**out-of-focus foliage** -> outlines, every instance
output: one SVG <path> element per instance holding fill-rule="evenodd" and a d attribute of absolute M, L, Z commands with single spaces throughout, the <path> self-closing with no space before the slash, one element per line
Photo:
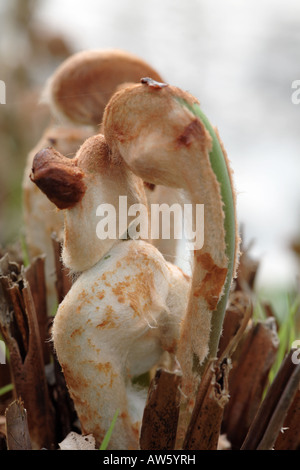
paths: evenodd
<path fill-rule="evenodd" d="M 22 178 L 28 151 L 36 144 L 49 120 L 48 109 L 44 106 L 39 104 L 39 95 L 46 79 L 60 62 L 73 52 L 64 38 L 53 33 L 44 25 L 39 24 L 36 18 L 36 13 L 41 0 L 13 0 L 2 6 L 0 22 L 1 33 L 0 54 L 0 79 L 4 81 L 6 86 L 6 104 L 0 104 L 0 242 L 2 246 L 13 243 L 19 239 L 22 229 Z"/>

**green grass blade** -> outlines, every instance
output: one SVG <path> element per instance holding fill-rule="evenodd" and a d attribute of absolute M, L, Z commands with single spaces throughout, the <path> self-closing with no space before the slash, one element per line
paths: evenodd
<path fill-rule="evenodd" d="M 12 390 L 13 390 L 13 384 L 8 384 L 0 388 L 0 396 L 2 396 Z"/>
<path fill-rule="evenodd" d="M 106 450 L 108 445 L 117 419 L 119 414 L 119 408 L 115 413 L 110 426 L 107 432 L 106 433 L 104 438 L 99 449 L 100 450 Z"/>
<path fill-rule="evenodd" d="M 283 314 L 279 320 L 278 318 L 279 326 L 278 334 L 279 340 L 279 348 L 277 354 L 276 360 L 270 372 L 270 382 L 272 382 L 276 374 L 277 373 L 284 358 L 290 349 L 293 342 L 297 337 L 296 325 L 295 318 L 300 306 L 300 297 L 298 296 L 292 301 L 289 295 L 287 295 L 287 308 L 284 316 Z"/>

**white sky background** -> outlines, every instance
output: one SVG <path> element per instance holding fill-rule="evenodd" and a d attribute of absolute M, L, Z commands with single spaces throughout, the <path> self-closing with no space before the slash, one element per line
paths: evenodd
<path fill-rule="evenodd" d="M 39 13 L 40 23 L 50 26 L 52 30 L 63 31 L 75 49 L 116 47 L 128 50 L 144 58 L 162 74 L 166 81 L 189 91 L 199 99 L 203 109 L 212 123 L 217 126 L 231 161 L 238 193 L 238 220 L 244 224 L 246 241 L 254 240 L 252 254 L 262 261 L 257 284 L 295 282 L 298 268 L 296 261 L 289 249 L 289 244 L 300 232 L 300 105 L 293 105 L 291 99 L 291 82 L 300 78 L 300 2 L 296 0 L 185 0 L 83 0 L 44 0 Z"/>

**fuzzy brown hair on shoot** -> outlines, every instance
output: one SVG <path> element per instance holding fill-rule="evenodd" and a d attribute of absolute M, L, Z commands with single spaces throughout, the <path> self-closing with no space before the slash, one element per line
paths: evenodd
<path fill-rule="evenodd" d="M 54 345 L 81 423 L 83 433 L 93 433 L 97 443 L 101 442 L 117 409 L 119 414 L 110 443 L 110 449 L 138 449 L 140 428 L 143 409 L 139 393 L 132 385 L 132 379 L 156 366 L 165 354 L 169 354 L 171 368 L 180 367 L 183 376 L 182 391 L 182 416 L 179 429 L 179 442 L 192 406 L 201 376 L 201 368 L 208 357 L 215 357 L 222 323 L 222 317 L 237 259 L 237 240 L 235 216 L 235 202 L 227 156 L 222 152 L 221 171 L 218 159 L 219 141 L 199 116 L 197 99 L 179 89 L 147 78 L 140 84 L 129 86 L 113 95 L 105 110 L 103 120 L 103 133 L 88 139 L 79 150 L 71 166 L 63 156 L 51 148 L 37 154 L 34 159 L 31 178 L 54 203 L 64 208 L 64 237 L 63 260 L 68 268 L 81 273 L 58 309 L 53 326 Z M 143 181 L 182 190 L 193 204 L 205 204 L 204 246 L 194 252 L 194 267 L 191 281 L 174 265 L 168 262 L 154 246 L 143 240 L 101 240 L 96 237 L 96 207 L 103 201 L 110 202 L 117 207 L 119 195 L 126 195 L 130 203 L 147 203 Z M 65 201 L 64 185 L 67 181 L 71 193 Z M 218 179 L 220 170 L 225 179 Z M 53 181 L 49 187 L 48 176 Z M 57 172 L 52 171 L 56 164 Z"/>
<path fill-rule="evenodd" d="M 161 76 L 153 68 L 140 58 L 125 51 L 112 49 L 83 51 L 75 54 L 63 62 L 49 79 L 42 94 L 42 101 L 48 105 L 53 122 L 45 131 L 40 140 L 30 152 L 28 156 L 23 179 L 23 207 L 25 236 L 30 258 L 45 254 L 48 307 L 50 312 L 56 304 L 55 273 L 55 263 L 51 238 L 51 233 L 56 233 L 58 237 L 62 238 L 63 223 L 61 215 L 50 201 L 30 182 L 29 177 L 34 155 L 40 150 L 46 147 L 51 146 L 70 159 L 74 157 L 81 144 L 89 137 L 99 132 L 105 106 L 113 94 L 119 89 L 131 83 L 138 83 L 143 76 L 150 75 L 157 80 L 162 80 Z M 174 201 L 179 198 L 176 192 L 163 187 L 154 189 L 152 185 L 146 187 L 148 198 L 157 203 Z M 155 240 L 156 245 L 161 243 L 161 250 L 174 259 L 176 249 L 175 242 L 166 247 L 165 241 Z"/>

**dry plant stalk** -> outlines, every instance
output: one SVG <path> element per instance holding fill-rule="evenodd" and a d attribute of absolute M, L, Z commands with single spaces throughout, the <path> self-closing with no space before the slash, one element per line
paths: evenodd
<path fill-rule="evenodd" d="M 50 361 L 50 353 L 49 338 L 48 325 L 49 321 L 47 309 L 47 298 L 45 274 L 45 256 L 39 256 L 33 260 L 31 264 L 24 270 L 24 275 L 30 286 L 33 300 L 37 314 L 37 318 L 40 336 L 40 341 L 43 352 L 43 358 L 44 364 L 48 364 Z"/>
<path fill-rule="evenodd" d="M 294 407 L 297 403 L 295 400 L 299 389 L 300 379 L 300 365 L 293 363 L 291 359 L 293 351 L 292 349 L 286 356 L 276 376 L 268 390 L 266 395 L 251 425 L 245 440 L 242 446 L 242 450 L 271 450 L 275 443 L 276 439 L 279 435 L 282 428 L 289 409 L 292 416 L 292 421 L 294 421 L 294 416 L 298 410 Z M 294 442 L 299 442 L 299 429 L 293 438 Z"/>
<path fill-rule="evenodd" d="M 278 436 L 274 445 L 274 450 L 300 450 L 300 434 L 299 430 L 300 416 L 300 388 L 299 387 L 296 395 L 291 405 L 283 424 L 282 429 Z"/>
<path fill-rule="evenodd" d="M 221 363 L 215 360 L 208 363 L 200 384 L 195 405 L 183 445 L 183 450 L 217 450 L 219 440 L 221 425 L 223 417 L 224 408 L 229 399 L 228 386 L 228 376 L 230 369 L 230 361 L 225 360 Z"/>
<path fill-rule="evenodd" d="M 235 291 L 230 294 L 229 302 L 224 319 L 223 325 L 223 329 L 219 344 L 218 353 L 218 357 L 221 357 L 238 333 L 240 334 L 244 321 L 249 321 L 252 315 L 251 299 L 250 299 L 249 295 L 242 291 Z M 237 346 L 239 341 L 235 340 Z"/>
<path fill-rule="evenodd" d="M 18 272 L 16 265 L 9 262 L 8 257 L 4 257 L 0 262 L 1 270 L 0 283 L 3 296 L 0 311 L 0 329 L 10 354 L 10 365 L 16 396 L 21 397 L 28 412 L 28 422 L 33 448 L 39 448 L 43 446 L 51 446 L 54 441 L 54 418 L 49 397 L 44 367 L 43 354 L 37 317 L 31 291 L 24 271 Z"/>
<path fill-rule="evenodd" d="M 155 376 L 152 380 L 149 388 L 147 401 L 144 411 L 140 439 L 140 446 L 141 450 L 174 450 L 178 422 L 180 398 L 180 389 L 181 377 L 175 373 L 171 373 L 165 370 L 158 369 Z"/>
<path fill-rule="evenodd" d="M 226 434 L 234 449 L 239 449 L 242 444 L 250 426 L 259 407 L 270 369 L 275 360 L 278 347 L 278 340 L 274 323 L 274 319 L 268 319 L 267 322 L 254 324 L 245 335 L 238 351 L 238 357 L 233 356 L 233 367 L 229 379 L 229 386 L 230 400 L 225 410 L 222 431 Z"/>
<path fill-rule="evenodd" d="M 8 450 L 30 450 L 32 449 L 30 437 L 28 427 L 27 416 L 27 412 L 24 408 L 24 403 L 19 399 L 11 403 L 6 410 L 5 414 L 6 420 L 6 432 L 7 446 Z"/>

